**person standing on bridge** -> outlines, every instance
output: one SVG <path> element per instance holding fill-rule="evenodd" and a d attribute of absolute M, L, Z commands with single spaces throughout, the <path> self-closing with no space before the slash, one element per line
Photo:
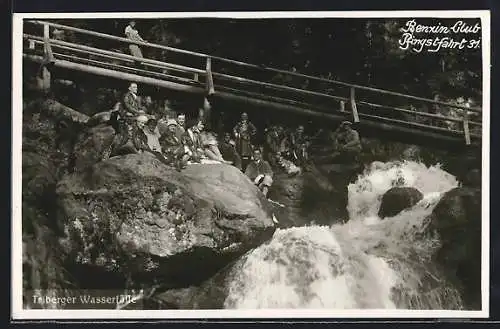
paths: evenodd
<path fill-rule="evenodd" d="M 250 160 L 252 155 L 252 139 L 256 134 L 257 130 L 255 126 L 248 120 L 248 116 L 245 112 L 241 114 L 241 119 L 236 125 L 233 129 L 233 133 L 235 138 L 236 144 L 236 151 L 240 154 L 242 161 L 242 169 L 245 170 L 246 166 Z"/>
<path fill-rule="evenodd" d="M 140 35 L 137 29 L 136 28 L 136 23 L 133 19 L 125 29 L 125 34 L 127 38 L 133 41 L 137 41 L 146 42 Z M 143 58 L 143 56 L 142 52 L 140 48 L 137 44 L 130 44 L 129 47 L 131 53 L 133 57 Z M 136 60 L 136 65 L 141 64 L 141 60 Z"/>

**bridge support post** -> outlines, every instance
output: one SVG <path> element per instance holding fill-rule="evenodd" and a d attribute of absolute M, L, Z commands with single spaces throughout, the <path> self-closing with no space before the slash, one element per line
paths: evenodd
<path fill-rule="evenodd" d="M 214 85 L 213 80 L 211 64 L 211 58 L 209 57 L 207 57 L 206 68 L 207 78 L 206 87 L 208 96 L 209 95 L 211 95 L 215 93 Z"/>
<path fill-rule="evenodd" d="M 464 134 L 466 145 L 470 145 L 471 143 L 470 133 L 469 124 L 469 114 L 467 110 L 464 110 L 463 120 L 463 124 Z"/>
<path fill-rule="evenodd" d="M 357 107 L 355 99 L 355 89 L 352 87 L 351 86 L 350 93 L 350 101 L 353 117 L 355 123 L 358 123 L 359 121 L 359 117 L 357 109 Z"/>
<path fill-rule="evenodd" d="M 45 93 L 49 93 L 51 86 L 51 73 L 48 67 L 54 65 L 54 59 L 51 47 L 49 42 L 50 34 L 50 28 L 48 24 L 44 24 L 44 59 L 40 67 L 39 71 L 37 75 L 37 82 L 39 89 Z"/>

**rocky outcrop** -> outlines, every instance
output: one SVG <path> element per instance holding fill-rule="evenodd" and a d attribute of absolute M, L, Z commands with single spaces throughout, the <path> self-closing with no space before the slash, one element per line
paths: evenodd
<path fill-rule="evenodd" d="M 87 122 L 87 126 L 92 127 L 99 125 L 108 123 L 111 119 L 112 114 L 111 111 L 104 111 L 106 112 L 101 112 L 97 113 L 90 117 L 88 121 Z"/>
<path fill-rule="evenodd" d="M 115 131 L 110 125 L 99 125 L 89 129 L 79 135 L 74 147 L 74 169 L 77 171 L 81 171 L 98 162 L 101 161 L 102 157 L 104 151 L 111 146 L 115 135 Z"/>
<path fill-rule="evenodd" d="M 55 231 L 54 211 L 56 207 L 55 189 L 58 179 L 70 168 L 72 143 L 72 138 L 62 138 L 61 136 L 68 136 L 68 129 L 72 122 L 69 116 L 59 115 L 57 119 L 50 115 L 55 113 L 41 107 L 39 102 L 30 102 L 23 110 L 22 143 L 22 194 L 23 286 L 25 290 L 48 288 L 58 289 L 64 287 L 67 280 L 66 272 L 61 264 Z M 33 302 L 27 299 L 23 305 L 29 305 Z"/>
<path fill-rule="evenodd" d="M 269 204 L 255 186 L 237 169 L 228 165 L 192 165 L 180 172 L 163 164 L 150 153 L 114 157 L 89 167 L 86 171 L 68 175 L 59 182 L 57 192 L 60 213 L 58 221 L 65 234 L 61 241 L 61 248 L 67 251 L 66 258 L 101 272 L 120 274 L 135 283 L 159 283 L 175 287 L 182 287 L 199 282 L 209 277 L 226 264 L 240 255 L 271 237 L 275 229 Z"/>
<path fill-rule="evenodd" d="M 275 175 L 275 179 L 270 192 L 270 198 L 282 205 L 276 207 L 276 213 L 279 220 L 281 228 L 306 225 L 312 223 L 321 224 L 319 225 L 335 223 L 346 216 L 345 207 L 341 201 L 344 190 L 338 190 L 330 183 L 328 179 L 315 168 L 309 168 L 309 171 L 303 172 L 299 174 L 291 176 L 284 173 L 279 173 Z"/>
<path fill-rule="evenodd" d="M 383 196 L 381 205 L 379 210 L 378 215 L 382 219 L 386 217 L 392 217 L 398 214 L 405 209 L 409 208 L 413 206 L 419 202 L 423 197 L 422 193 L 416 189 L 412 187 L 393 187 L 386 192 Z"/>
<path fill-rule="evenodd" d="M 449 278 L 461 288 L 464 300 L 468 308 L 480 309 L 481 305 L 481 218 L 481 189 L 465 188 L 456 188 L 446 192 L 434 209 L 431 218 L 429 229 L 439 235 L 441 243 L 440 247 L 435 256 L 436 263 L 440 264 Z"/>

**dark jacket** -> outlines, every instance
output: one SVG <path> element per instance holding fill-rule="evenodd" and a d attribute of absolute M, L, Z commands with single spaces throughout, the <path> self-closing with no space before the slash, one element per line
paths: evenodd
<path fill-rule="evenodd" d="M 149 151 L 150 149 L 148 145 L 147 138 L 147 137 L 143 130 L 136 126 L 135 125 L 132 129 L 132 140 L 133 144 L 137 151 L 138 150 Z"/>
<path fill-rule="evenodd" d="M 267 161 L 263 160 L 261 160 L 258 164 L 254 161 L 250 162 L 247 167 L 245 171 L 245 173 L 251 180 L 255 180 L 256 177 L 260 175 L 267 175 L 272 177 L 273 173 L 272 169 L 270 165 Z"/>
<path fill-rule="evenodd" d="M 246 122 L 246 125 L 240 121 L 233 129 L 233 132 L 236 138 L 236 148 L 239 153 L 242 157 L 247 157 L 251 156 L 252 150 L 252 140 L 251 140 L 256 133 L 256 127 L 249 121 Z"/>
<path fill-rule="evenodd" d="M 127 112 L 131 114 L 136 115 L 140 114 L 139 111 L 145 111 L 141 104 L 138 96 L 134 96 L 130 91 L 124 95 L 122 107 L 121 107 L 123 111 L 125 116 Z"/>
<path fill-rule="evenodd" d="M 173 133 L 169 131 L 167 131 L 160 139 L 160 143 L 162 147 L 162 149 L 164 153 L 175 154 L 184 153 L 183 150 L 183 146 L 181 140 Z"/>
<path fill-rule="evenodd" d="M 200 136 L 198 132 L 194 132 L 190 128 L 183 133 L 181 137 L 181 141 L 183 145 L 188 147 L 191 152 L 196 153 L 200 150 L 204 149 L 203 148 L 203 145 L 202 145 Z M 191 132 L 193 136 L 191 138 L 190 132 Z"/>

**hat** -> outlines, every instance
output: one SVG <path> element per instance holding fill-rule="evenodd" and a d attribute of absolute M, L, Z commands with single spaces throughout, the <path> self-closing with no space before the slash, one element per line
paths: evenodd
<path fill-rule="evenodd" d="M 167 120 L 167 126 L 175 125 L 176 126 L 178 125 L 176 121 L 174 119 L 171 119 Z"/>
<path fill-rule="evenodd" d="M 348 121 L 342 121 L 340 125 L 340 126 L 344 126 L 348 125 L 351 126 L 352 124 L 352 122 Z"/>
<path fill-rule="evenodd" d="M 136 122 L 140 122 L 145 123 L 149 120 L 147 116 L 143 115 L 139 115 L 136 120 L 138 121 Z"/>

